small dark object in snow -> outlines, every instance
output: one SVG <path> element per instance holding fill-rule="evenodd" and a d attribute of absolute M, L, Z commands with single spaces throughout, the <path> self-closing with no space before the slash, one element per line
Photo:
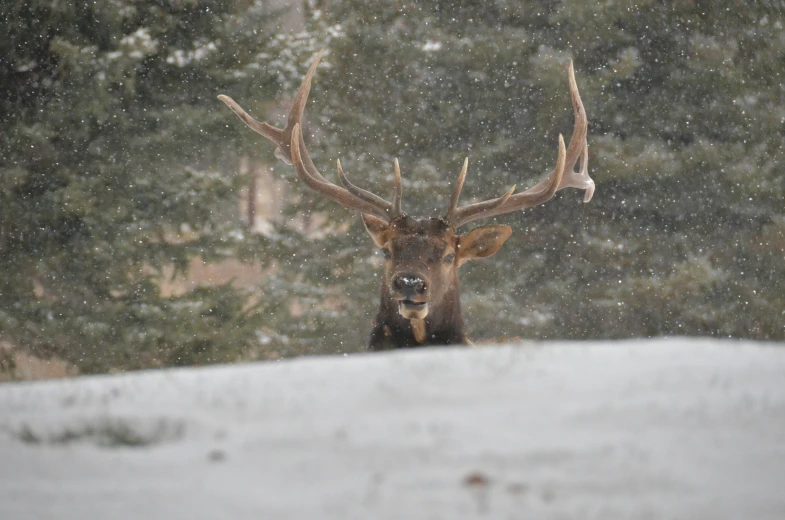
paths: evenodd
<path fill-rule="evenodd" d="M 208 454 L 208 460 L 211 462 L 223 462 L 226 458 L 226 454 L 223 450 L 217 449 L 213 449 Z"/>
<path fill-rule="evenodd" d="M 464 478 L 463 483 L 465 486 L 477 488 L 482 488 L 487 486 L 490 482 L 488 477 L 479 471 L 475 471 L 470 473 Z"/>
<path fill-rule="evenodd" d="M 515 495 L 523 494 L 528 491 L 529 487 L 525 484 L 519 483 L 510 483 L 507 487 L 508 493 Z"/>

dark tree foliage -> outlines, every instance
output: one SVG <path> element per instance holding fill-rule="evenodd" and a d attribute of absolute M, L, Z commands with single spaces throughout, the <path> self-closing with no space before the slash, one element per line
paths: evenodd
<path fill-rule="evenodd" d="M 565 61 L 574 58 L 578 81 L 590 120 L 590 166 L 598 191 L 591 203 L 583 206 L 579 192 L 566 189 L 545 206 L 496 219 L 512 226 L 516 233 L 494 258 L 462 268 L 462 286 L 470 334 L 478 340 L 504 338 L 617 338 L 679 334 L 766 339 L 785 339 L 785 171 L 783 165 L 785 41 L 782 18 L 763 4 L 740 5 L 734 2 L 622 1 L 609 4 L 574 1 L 348 1 L 316 3 L 315 18 L 339 32 L 315 80 L 307 112 L 314 123 L 310 147 L 323 174 L 332 175 L 337 156 L 354 182 L 388 197 L 392 190 L 392 158 L 399 157 L 403 170 L 405 211 L 423 216 L 443 213 L 463 156 L 471 156 L 464 201 L 494 197 L 512 185 L 531 186 L 550 169 L 556 157 L 558 132 L 570 136 L 572 123 Z M 295 335 L 314 340 L 321 350 L 355 348 L 363 344 L 378 301 L 378 258 L 357 217 L 303 190 L 295 211 L 324 211 L 337 232 L 317 241 L 303 235 L 296 245 L 297 257 L 285 261 L 287 277 L 314 303 L 306 313 L 311 325 Z M 324 305 L 331 293 L 333 306 Z"/>
<path fill-rule="evenodd" d="M 296 35 L 272 34 L 274 13 L 261 1 L 160 0 L 76 2 L 9 0 L 0 5 L 0 268 L 0 340 L 43 354 L 56 354 L 89 371 L 212 362 L 252 357 L 259 349 L 284 355 L 362 350 L 378 303 L 381 260 L 356 215 L 320 199 L 297 182 L 292 168 L 274 161 L 272 146 L 239 122 L 214 96 L 226 92 L 261 120 L 272 106 L 285 106 L 318 48 L 329 48 L 315 79 L 305 127 L 306 141 L 322 174 L 333 178 L 336 157 L 355 182 L 386 197 L 392 192 L 392 161 L 397 156 L 404 172 L 404 210 L 415 215 L 442 215 L 464 156 L 471 158 L 463 202 L 496 196 L 512 185 L 531 186 L 553 167 L 559 132 L 570 137 L 572 122 L 565 62 L 572 57 L 590 121 L 590 170 L 598 186 L 594 199 L 585 206 L 576 190 L 565 190 L 544 206 L 495 219 L 512 226 L 516 232 L 495 257 L 462 268 L 462 291 L 470 336 L 479 341 L 506 338 L 616 338 L 678 334 L 785 340 L 785 172 L 782 165 L 785 128 L 785 32 L 777 2 L 621 1 L 600 4 L 580 1 L 313 0 L 305 4 L 307 31 Z M 194 255 L 210 260 L 236 256 L 262 263 L 268 275 L 251 299 L 229 286 L 203 288 L 182 296 L 162 298 L 159 284 L 165 267 L 184 269 Z M 264 234 L 249 234 L 235 213 L 240 155 L 274 166 L 274 175 L 286 182 L 284 212 Z"/>
<path fill-rule="evenodd" d="M 0 339 L 42 355 L 56 354 L 87 371 L 212 362 L 234 359 L 256 341 L 260 318 L 243 295 L 228 286 L 204 288 L 180 297 L 162 298 L 158 284 L 165 266 L 183 267 L 197 254 L 208 260 L 235 254 L 239 220 L 234 216 L 237 190 L 236 160 L 225 152 L 225 142 L 243 143 L 241 129 L 228 125 L 215 97 L 222 89 L 252 91 L 260 103 L 265 92 L 276 92 L 273 73 L 265 73 L 274 13 L 261 2 L 139 0 L 135 2 L 8 0 L 0 4 L 0 180 Z"/>

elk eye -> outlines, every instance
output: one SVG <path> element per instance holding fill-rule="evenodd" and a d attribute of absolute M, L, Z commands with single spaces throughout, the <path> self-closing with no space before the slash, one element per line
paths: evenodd
<path fill-rule="evenodd" d="M 454 261 L 455 257 L 455 253 L 451 253 L 444 258 L 444 263 L 449 264 L 450 264 Z"/>
<path fill-rule="evenodd" d="M 391 256 L 391 252 L 387 249 L 382 249 L 383 257 L 384 255 L 385 260 L 390 260 L 392 255 Z"/>

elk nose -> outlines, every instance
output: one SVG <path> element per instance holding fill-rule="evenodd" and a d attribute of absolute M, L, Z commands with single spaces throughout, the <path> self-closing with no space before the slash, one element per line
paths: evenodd
<path fill-rule="evenodd" d="M 392 286 L 395 291 L 401 295 L 407 297 L 422 296 L 427 290 L 427 284 L 425 280 L 416 274 L 405 274 L 396 275 L 392 281 Z"/>

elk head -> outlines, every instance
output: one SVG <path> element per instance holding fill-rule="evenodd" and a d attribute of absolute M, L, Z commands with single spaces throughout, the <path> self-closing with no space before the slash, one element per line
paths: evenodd
<path fill-rule="evenodd" d="M 459 199 L 468 168 L 467 158 L 455 184 L 447 212 L 442 217 L 421 219 L 406 215 L 401 209 L 402 191 L 401 174 L 397 159 L 394 164 L 395 186 L 392 200 L 388 201 L 351 183 L 337 162 L 339 186 L 325 179 L 315 167 L 306 149 L 301 130 L 302 120 L 313 76 L 324 51 L 321 51 L 312 64 L 297 93 L 285 128 L 281 129 L 256 121 L 228 96 L 218 96 L 230 109 L 252 129 L 277 145 L 275 156 L 294 166 L 299 178 L 317 193 L 346 207 L 361 212 L 365 227 L 385 256 L 385 272 L 380 309 L 372 331 L 370 345 L 372 349 L 438 344 L 467 343 L 460 307 L 457 269 L 468 260 L 489 257 L 499 249 L 512 233 L 510 226 L 488 224 L 461 235 L 456 232 L 460 227 L 472 221 L 521 210 L 545 203 L 561 188 L 572 187 L 585 190 L 584 202 L 588 202 L 594 193 L 594 183 L 588 174 L 587 117 L 579 95 L 571 60 L 569 64 L 569 82 L 575 120 L 572 137 L 568 148 L 560 134 L 556 166 L 549 175 L 527 191 L 515 193 L 515 185 L 500 197 L 459 207 Z M 575 166 L 580 159 L 580 168 L 575 172 Z"/>

